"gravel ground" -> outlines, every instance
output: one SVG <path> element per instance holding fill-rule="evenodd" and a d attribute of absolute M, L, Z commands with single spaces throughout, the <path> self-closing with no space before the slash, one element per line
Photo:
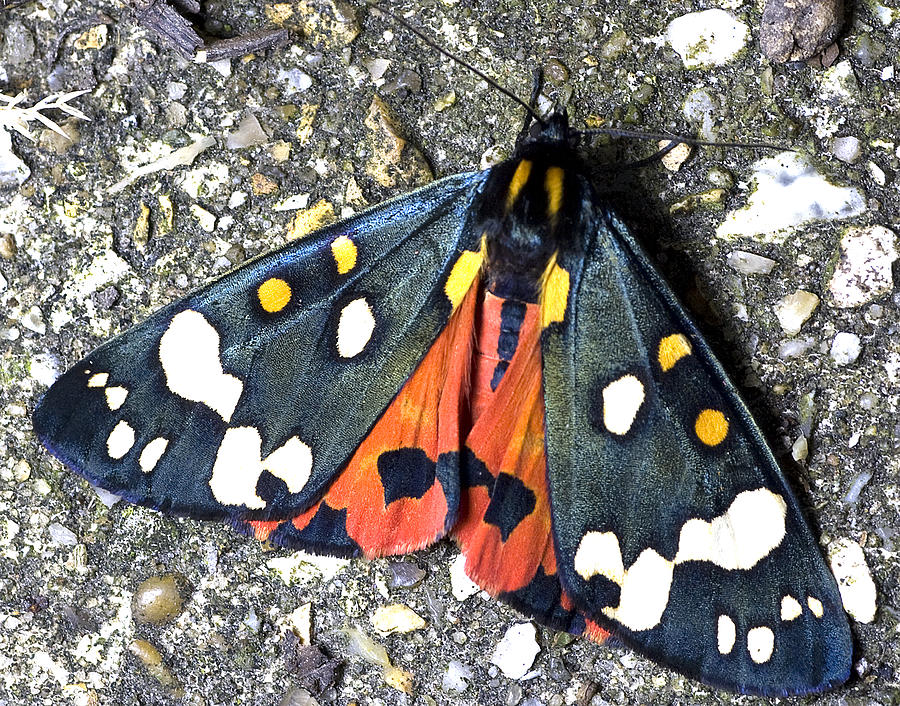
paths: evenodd
<path fill-rule="evenodd" d="M 326 221 L 438 177 L 476 168 L 511 153 L 522 111 L 486 84 L 362 6 L 300 0 L 280 4 L 207 2 L 197 26 L 204 35 L 222 37 L 282 25 L 292 33 L 285 45 L 216 64 L 192 63 L 140 26 L 122 3 L 16 2 L 0 10 L 0 90 L 30 106 L 54 92 L 85 90 L 69 100 L 90 122 L 49 110 L 71 141 L 32 120 L 33 142 L 13 130 L 10 147 L 0 127 L 0 381 L 0 704 L 295 704 L 386 704 L 683 704 L 774 702 L 716 692 L 631 653 L 537 629 L 538 655 L 524 678 L 511 679 L 490 660 L 506 631 L 525 621 L 512 610 L 450 582 L 455 549 L 447 543 L 400 560 L 312 562 L 246 539 L 219 525 L 171 518 L 104 497 L 48 456 L 32 434 L 29 412 L 54 377 L 102 341 L 202 283 Z M 722 0 L 728 34 L 676 51 L 699 18 L 666 31 L 671 21 L 698 8 L 692 3 L 617 3 L 602 13 L 596 3 L 425 1 L 400 3 L 440 45 L 463 56 L 518 94 L 529 95 L 533 67 L 544 67 L 547 99 L 567 103 L 574 126 L 610 124 L 733 140 L 777 142 L 798 149 L 794 179 L 764 176 L 776 153 L 750 149 L 701 149 L 674 171 L 657 164 L 634 170 L 608 169 L 651 153 L 652 144 L 598 140 L 589 151 L 600 184 L 689 307 L 748 401 L 820 535 L 824 552 L 864 556 L 847 599 L 857 648 L 852 681 L 831 693 L 796 701 L 820 704 L 900 704 L 897 631 L 900 438 L 900 295 L 891 272 L 900 224 L 898 54 L 900 13 L 870 1 L 856 6 L 838 45 L 815 64 L 770 62 L 759 53 L 761 7 Z M 134 175 L 135 168 L 193 143 L 199 152 L 190 164 Z M 381 636 L 378 620 L 417 626 L 408 612 L 395 619 L 378 608 L 404 603 L 427 623 L 411 632 Z M 387 113 L 409 144 L 402 151 L 382 120 Z M 870 572 L 878 589 L 877 614 L 865 589 Z M 516 645 L 527 654 L 529 626 Z"/>

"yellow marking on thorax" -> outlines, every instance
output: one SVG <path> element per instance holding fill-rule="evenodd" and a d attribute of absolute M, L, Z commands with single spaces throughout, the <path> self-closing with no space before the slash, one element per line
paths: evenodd
<path fill-rule="evenodd" d="M 691 346 L 688 340 L 684 335 L 680 334 L 672 334 L 661 339 L 658 351 L 658 358 L 660 366 L 663 372 L 667 372 L 672 369 L 677 362 L 682 358 L 691 354 L 692 350 Z"/>
<path fill-rule="evenodd" d="M 521 160 L 518 165 L 509 184 L 506 202 L 506 210 L 509 211 L 513 206 L 519 194 L 529 179 L 532 167 L 532 162 L 528 160 Z"/>
<path fill-rule="evenodd" d="M 570 282 L 569 273 L 557 263 L 557 253 L 554 253 L 549 262 L 541 279 L 541 287 L 540 300 L 542 328 L 547 328 L 551 323 L 563 321 L 566 313 Z"/>
<path fill-rule="evenodd" d="M 275 313 L 283 309 L 289 302 L 291 298 L 291 289 L 287 282 L 279 278 L 270 278 L 263 282 L 258 289 L 258 297 L 261 305 L 264 310 L 269 313 Z"/>
<path fill-rule="evenodd" d="M 727 435 L 729 425 L 724 415 L 720 411 L 711 409 L 704 409 L 698 416 L 695 423 L 695 432 L 698 438 L 706 445 L 712 447 L 717 445 L 723 441 Z"/>
<path fill-rule="evenodd" d="M 564 172 L 562 168 L 558 167 L 551 167 L 547 169 L 545 176 L 545 189 L 547 193 L 547 215 L 549 219 L 554 219 L 562 206 L 563 196 Z"/>
<path fill-rule="evenodd" d="M 455 311 L 471 287 L 482 267 L 486 254 L 486 241 L 483 235 L 479 251 L 463 251 L 459 256 L 453 266 L 444 287 L 445 292 Z"/>
<path fill-rule="evenodd" d="M 331 243 L 331 248 L 339 274 L 345 274 L 353 269 L 356 265 L 358 252 L 355 244 L 347 235 L 341 235 Z"/>

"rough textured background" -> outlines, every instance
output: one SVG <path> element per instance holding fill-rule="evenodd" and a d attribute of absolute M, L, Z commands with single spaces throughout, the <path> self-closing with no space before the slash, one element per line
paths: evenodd
<path fill-rule="evenodd" d="M 105 338 L 237 263 L 285 242 L 294 213 L 273 208 L 288 195 L 309 194 L 309 208 L 325 198 L 336 214 L 405 190 L 423 175 L 414 157 L 394 154 L 384 131 L 366 117 L 376 92 L 394 114 L 401 133 L 421 150 L 437 177 L 478 167 L 483 155 L 509 154 L 521 122 L 521 111 L 475 77 L 357 5 L 335 12 L 328 2 L 206 2 L 201 30 L 220 37 L 282 23 L 293 31 L 290 45 L 232 62 L 227 72 L 181 59 L 135 25 L 121 3 L 47 0 L 0 9 L 0 89 L 10 96 L 26 90 L 28 105 L 55 90 L 90 90 L 72 102 L 92 118 L 66 126 L 79 134 L 71 145 L 36 126 L 36 144 L 14 135 L 13 150 L 31 169 L 31 178 L 0 193 L 0 704 L 302 704 L 309 673 L 285 629 L 292 612 L 311 602 L 313 642 L 344 664 L 336 682 L 318 697 L 319 703 L 568 705 L 595 681 L 594 703 L 763 703 L 715 692 L 634 655 L 537 630 L 541 649 L 529 678 L 511 681 L 489 663 L 494 647 L 519 616 L 484 595 L 455 600 L 448 571 L 456 550 L 445 544 L 402 560 L 425 571 L 424 581 L 408 588 L 394 587 L 395 561 L 355 562 L 334 569 L 301 565 L 289 586 L 269 561 L 286 556 L 213 524 L 174 519 L 120 503 L 107 508 L 90 487 L 47 456 L 30 431 L 29 411 L 53 377 Z M 681 109 L 689 92 L 702 87 L 712 102 L 712 131 L 718 139 L 770 139 L 804 150 L 830 179 L 863 188 L 870 210 L 852 220 L 807 224 L 781 238 L 716 238 L 723 210 L 672 206 L 689 196 L 722 186 L 714 204 L 729 209 L 744 205 L 754 150 L 704 149 L 672 175 L 657 164 L 633 172 L 598 172 L 605 188 L 697 318 L 746 397 L 821 535 L 823 548 L 841 538 L 860 543 L 879 589 L 877 618 L 871 624 L 852 623 L 858 647 L 854 678 L 840 690 L 802 703 L 898 703 L 898 422 L 900 292 L 842 310 L 824 295 L 846 225 L 899 224 L 897 79 L 899 16 L 874 1 L 857 4 L 838 57 L 852 71 L 837 96 L 821 89 L 822 69 L 768 63 L 758 52 L 759 6 L 720 2 L 752 28 L 745 50 L 723 66 L 688 70 L 662 39 L 668 21 L 697 8 L 691 3 L 561 3 L 538 0 L 423 2 L 413 19 L 443 46 L 460 53 L 523 97 L 529 93 L 532 67 L 546 68 L 548 97 L 566 101 L 575 126 L 617 120 L 648 129 L 696 133 Z M 184 604 L 169 623 L 137 623 L 131 614 L 131 598 L 145 578 L 176 574 Z M 109 191 L 127 169 L 207 135 L 216 142 L 190 166 L 147 176 L 115 194 Z M 347 629 L 355 625 L 373 636 L 396 666 L 413 674 L 413 697 L 386 685 L 383 670 L 350 651 Z M 824 299 L 793 340 L 779 327 L 774 304 L 799 288 Z M 423 630 L 383 638 L 374 633 L 370 616 L 387 603 L 405 603 L 428 621 Z M 770 274 L 740 275 L 725 260 L 735 248 L 765 255 L 778 263 Z M 259 145 L 229 150 L 225 140 L 250 111 L 268 134 Z M 854 332 L 862 341 L 862 355 L 841 368 L 828 352 L 836 332 Z M 642 142 L 609 149 L 600 142 L 590 153 L 598 164 L 640 158 L 652 149 Z M 831 136 L 857 136 L 862 156 L 852 165 L 833 158 Z M 809 457 L 794 463 L 789 449 L 801 435 L 809 441 Z M 107 14 L 107 37 L 79 37 Z M 293 223 L 298 230 L 330 209 L 322 205 Z M 873 474 L 854 503 L 844 497 L 867 473 Z M 174 205 L 174 227 L 167 231 L 165 198 Z"/>

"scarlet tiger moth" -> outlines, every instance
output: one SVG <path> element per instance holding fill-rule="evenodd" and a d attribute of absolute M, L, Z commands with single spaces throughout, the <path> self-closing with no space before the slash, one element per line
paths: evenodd
<path fill-rule="evenodd" d="M 821 691 L 847 680 L 853 647 L 840 596 L 792 492 L 743 402 L 691 320 L 627 229 L 592 186 L 564 112 L 553 112 L 510 159 L 485 171 L 453 175 L 387 202 L 251 262 L 174 303 L 94 351 L 53 384 L 34 411 L 34 430 L 54 455 L 95 484 L 160 511 L 228 522 L 278 544 L 345 556 L 386 556 L 423 548 L 449 534 L 460 543 L 468 572 L 481 586 L 548 626 L 603 639 L 609 632 L 648 656 L 702 681 L 739 692 L 781 696 Z"/>

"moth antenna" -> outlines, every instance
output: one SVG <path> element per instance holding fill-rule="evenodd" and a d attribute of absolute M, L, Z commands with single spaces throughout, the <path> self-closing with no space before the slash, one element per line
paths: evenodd
<path fill-rule="evenodd" d="M 533 119 L 541 125 L 545 127 L 545 122 L 532 106 L 527 103 L 511 91 L 459 56 L 441 46 L 427 35 L 393 11 L 380 4 L 376 3 L 369 6 L 374 10 L 388 17 L 416 36 L 424 43 L 442 55 L 448 58 L 477 76 L 486 82 L 492 87 L 518 104 L 526 110 L 528 117 L 526 125 Z"/>
<path fill-rule="evenodd" d="M 581 136 L 601 134 L 617 137 L 625 137 L 634 139 L 657 140 L 669 140 L 673 145 L 684 144 L 698 146 L 756 149 L 765 149 L 781 151 L 796 151 L 791 148 L 771 143 L 755 143 L 710 141 L 663 133 L 656 133 L 618 128 L 592 128 L 588 129 L 572 129 L 572 134 Z M 660 152 L 665 153 L 666 148 L 662 148 Z"/>

